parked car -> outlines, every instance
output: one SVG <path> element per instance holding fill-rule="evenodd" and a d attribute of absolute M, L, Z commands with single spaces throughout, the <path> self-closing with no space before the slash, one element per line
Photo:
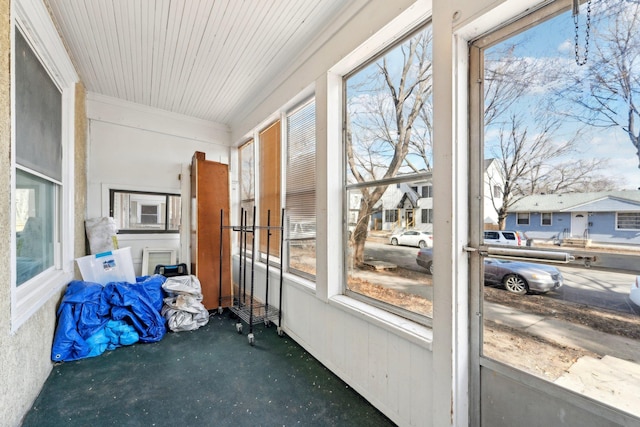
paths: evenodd
<path fill-rule="evenodd" d="M 417 264 L 422 267 L 428 270 L 429 274 L 433 274 L 433 248 L 421 248 L 418 252 L 416 259 Z"/>
<path fill-rule="evenodd" d="M 561 273 L 556 267 L 542 264 L 492 258 L 484 258 L 484 285 L 493 284 L 503 285 L 507 291 L 521 295 L 531 292 L 536 292 L 543 293 L 560 288 L 563 284 L 563 278 Z M 433 274 L 433 248 L 421 248 L 418 252 L 416 260 L 417 264 L 428 270 L 430 274 Z M 638 297 L 640 303 L 640 291 L 638 291 Z"/>
<path fill-rule="evenodd" d="M 415 230 L 408 230 L 393 234 L 390 238 L 390 243 L 395 246 L 400 245 L 414 246 L 422 248 L 429 247 L 433 247 L 433 237 L 431 233 L 423 231 Z"/>
<path fill-rule="evenodd" d="M 640 306 L 640 276 L 636 276 L 635 282 L 632 284 L 629 295 L 630 300 L 635 304 L 639 306 Z"/>
<path fill-rule="evenodd" d="M 516 246 L 526 246 L 527 242 L 526 238 L 524 233 L 508 230 L 484 230 L 484 244 L 498 244 Z"/>

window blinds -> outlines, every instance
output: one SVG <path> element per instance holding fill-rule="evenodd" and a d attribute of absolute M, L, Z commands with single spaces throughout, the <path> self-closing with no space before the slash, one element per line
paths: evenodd
<path fill-rule="evenodd" d="M 289 240 L 315 239 L 316 233 L 316 171 L 315 156 L 316 150 L 315 127 L 315 100 L 312 100 L 291 114 L 287 118 L 287 170 L 286 193 L 286 211 L 289 218 Z"/>

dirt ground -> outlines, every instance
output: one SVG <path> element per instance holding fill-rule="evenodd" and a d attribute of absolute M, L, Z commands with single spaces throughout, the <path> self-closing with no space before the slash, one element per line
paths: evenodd
<path fill-rule="evenodd" d="M 523 331 L 486 320 L 483 331 L 484 355 L 552 381 L 560 376 L 582 356 L 601 357 L 581 348 L 573 348 L 539 338 L 528 334 Z M 486 286 L 484 290 L 485 301 L 504 305 L 533 314 L 543 315 L 578 324 L 606 333 L 619 335 L 632 339 L 640 339 L 640 316 L 613 312 L 549 298 L 542 295 L 531 295 L 521 296 L 510 293 L 503 289 Z M 359 292 L 406 309 L 429 316 L 432 316 L 432 303 L 427 299 L 414 295 L 396 291 L 362 280 L 350 279 L 350 288 L 354 291 Z M 394 272 L 378 272 L 380 274 L 424 281 L 424 274 L 408 270 L 399 269 Z"/>

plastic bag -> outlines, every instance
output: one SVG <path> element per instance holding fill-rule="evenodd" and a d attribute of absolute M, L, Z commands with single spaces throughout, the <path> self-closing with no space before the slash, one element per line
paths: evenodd
<path fill-rule="evenodd" d="M 167 278 L 162 287 L 167 295 L 164 299 L 164 305 L 161 312 L 162 316 L 166 319 L 168 328 L 173 332 L 195 330 L 207 324 L 209 319 L 209 315 L 208 311 L 201 302 L 203 297 L 201 291 L 201 286 L 199 281 L 196 276 L 192 275 L 186 276 L 179 276 Z"/>

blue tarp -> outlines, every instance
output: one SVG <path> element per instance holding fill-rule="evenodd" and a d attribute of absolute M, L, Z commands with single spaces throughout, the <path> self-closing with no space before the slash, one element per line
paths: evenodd
<path fill-rule="evenodd" d="M 138 277 L 136 283 L 114 282 L 104 286 L 94 283 L 79 281 L 72 281 L 67 288 L 58 311 L 58 321 L 52 349 L 52 360 L 57 362 L 74 360 L 98 355 L 108 349 L 113 349 L 119 346 L 132 344 L 137 341 L 146 342 L 160 341 L 166 333 L 165 319 L 159 314 L 163 303 L 162 285 L 166 279 L 160 275 Z"/>

